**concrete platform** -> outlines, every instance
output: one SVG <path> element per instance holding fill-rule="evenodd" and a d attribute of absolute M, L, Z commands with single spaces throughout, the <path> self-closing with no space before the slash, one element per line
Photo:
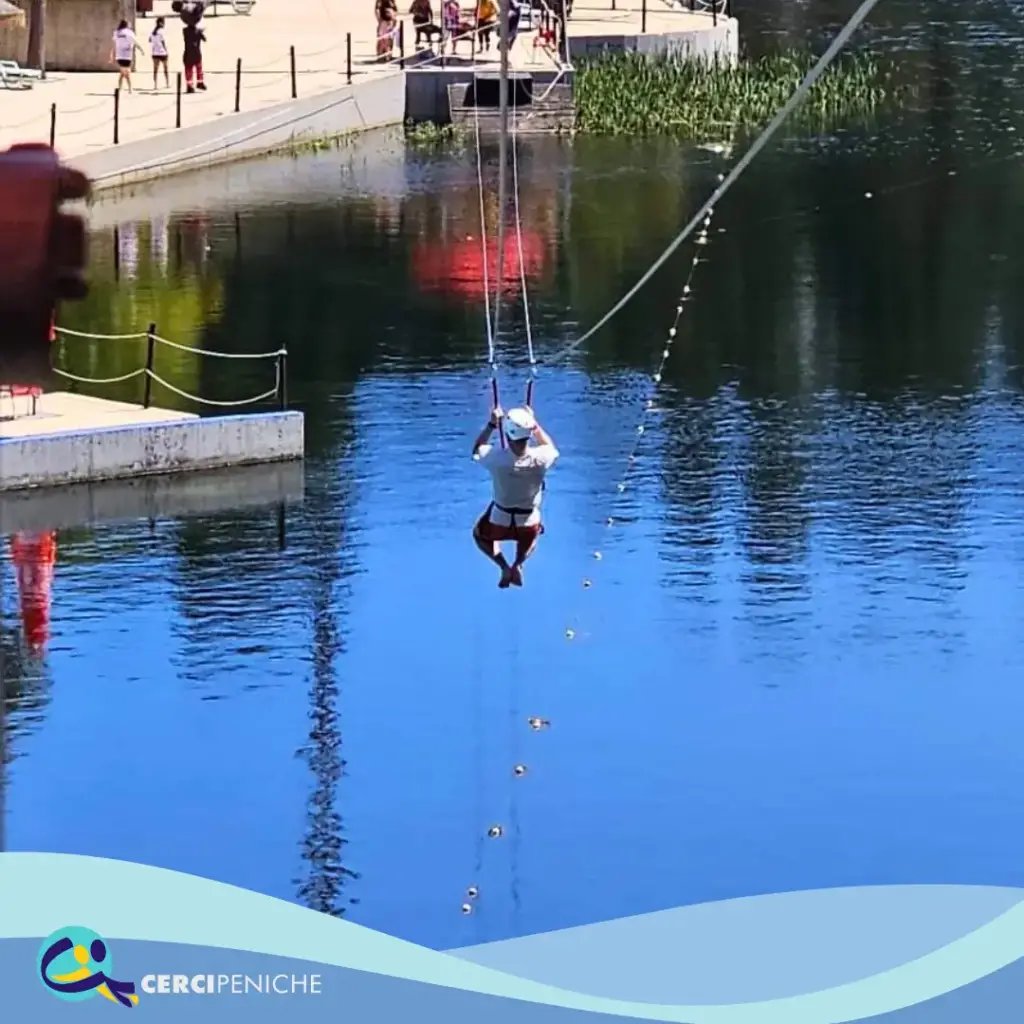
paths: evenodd
<path fill-rule="evenodd" d="M 0 421 L 0 491 L 119 479 L 300 459 L 304 453 L 304 416 L 298 412 L 276 412 L 203 418 L 189 413 L 150 408 L 86 396 L 56 393 L 42 395 L 36 416 L 27 414 L 27 399 L 0 400 L 0 414 L 10 415 L 10 405 L 15 404 L 16 418 Z"/>

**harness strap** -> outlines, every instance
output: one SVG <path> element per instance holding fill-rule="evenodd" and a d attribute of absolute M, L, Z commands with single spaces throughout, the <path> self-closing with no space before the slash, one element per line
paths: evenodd
<path fill-rule="evenodd" d="M 516 519 L 517 515 L 525 517 L 529 517 L 536 509 L 511 508 L 503 506 L 496 502 L 491 501 L 488 511 L 488 518 L 492 509 L 496 508 L 510 516 L 511 524 L 511 528 L 517 532 L 526 524 L 517 524 Z"/>

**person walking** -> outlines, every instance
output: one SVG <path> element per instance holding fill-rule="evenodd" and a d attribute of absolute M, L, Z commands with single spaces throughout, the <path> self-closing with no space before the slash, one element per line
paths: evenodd
<path fill-rule="evenodd" d="M 197 90 L 206 91 L 203 74 L 202 53 L 202 45 L 206 40 L 205 33 L 200 25 L 186 24 L 183 31 L 184 47 L 183 58 L 184 74 L 186 85 L 186 92 L 191 94 Z"/>
<path fill-rule="evenodd" d="M 127 21 L 122 19 L 113 35 L 112 48 L 110 59 L 111 63 L 116 63 L 119 69 L 118 86 L 119 91 L 123 83 L 127 86 L 128 92 L 132 93 L 131 74 L 135 51 L 144 53 Z"/>
<path fill-rule="evenodd" d="M 386 61 L 392 57 L 396 33 L 398 29 L 398 10 L 396 0 L 375 0 L 375 15 L 377 22 L 377 40 L 376 53 L 378 61 Z"/>
<path fill-rule="evenodd" d="M 169 88 L 168 51 L 165 35 L 165 17 L 158 17 L 153 30 L 149 37 L 149 41 L 153 65 L 153 72 L 154 90 L 158 89 L 158 74 L 161 68 L 163 69 L 165 85 Z"/>

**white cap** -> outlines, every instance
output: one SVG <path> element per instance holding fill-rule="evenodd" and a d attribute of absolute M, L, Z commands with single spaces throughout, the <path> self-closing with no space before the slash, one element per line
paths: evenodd
<path fill-rule="evenodd" d="M 533 415 L 525 408 L 515 408 L 508 411 L 505 415 L 505 433 L 510 441 L 520 441 L 528 439 L 532 434 L 536 426 L 536 421 Z"/>

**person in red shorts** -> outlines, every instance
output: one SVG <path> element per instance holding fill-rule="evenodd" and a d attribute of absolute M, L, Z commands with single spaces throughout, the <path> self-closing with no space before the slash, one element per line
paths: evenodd
<path fill-rule="evenodd" d="M 473 536 L 477 548 L 501 569 L 500 588 L 523 585 L 523 564 L 533 553 L 544 528 L 541 521 L 540 508 L 546 475 L 558 458 L 559 453 L 552 439 L 537 422 L 531 408 L 514 408 L 505 415 L 498 407 L 473 444 L 473 458 L 492 475 L 493 499 L 474 527 Z M 493 446 L 489 442 L 493 431 L 501 426 L 503 418 L 508 447 Z M 501 549 L 502 541 L 516 542 L 515 560 L 510 565 Z M 537 444 L 530 445 L 531 437 Z"/>

